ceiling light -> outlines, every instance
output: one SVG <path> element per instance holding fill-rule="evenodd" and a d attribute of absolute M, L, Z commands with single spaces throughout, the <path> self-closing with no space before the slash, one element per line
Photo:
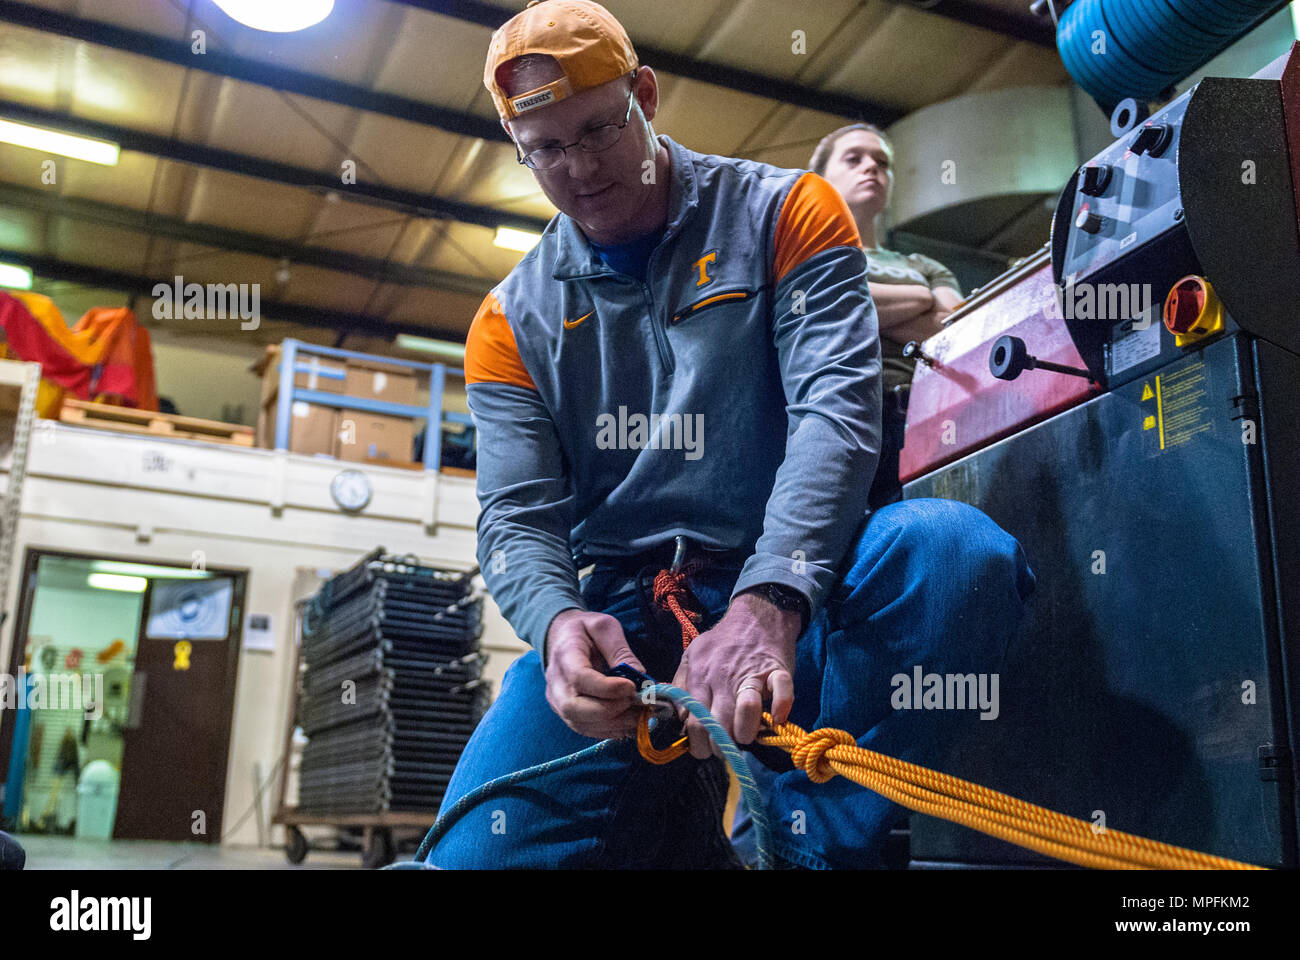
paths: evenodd
<path fill-rule="evenodd" d="M 109 166 L 116 165 L 119 157 L 119 147 L 116 143 L 80 136 L 9 120 L 0 119 L 0 142 L 11 144 Z"/>
<path fill-rule="evenodd" d="M 6 263 L 0 263 L 0 287 L 5 287 L 26 290 L 31 289 L 32 277 L 32 271 L 25 267 Z"/>
<path fill-rule="evenodd" d="M 396 339 L 395 345 L 399 349 L 435 354 L 441 357 L 459 362 L 463 362 L 465 354 L 465 345 L 463 344 L 406 334 L 399 334 Z"/>
<path fill-rule="evenodd" d="M 334 6 L 334 0 L 214 0 L 217 6 L 233 19 L 245 25 L 262 31 L 283 33 L 299 31 L 315 25 L 325 19 L 331 12 Z"/>
<path fill-rule="evenodd" d="M 148 585 L 148 578 L 102 573 L 92 573 L 87 576 L 87 584 L 93 588 L 128 592 L 143 593 Z"/>
<path fill-rule="evenodd" d="M 494 242 L 496 246 L 525 253 L 531 250 L 541 238 L 541 234 L 509 227 L 502 226 L 497 228 Z"/>
<path fill-rule="evenodd" d="M 91 563 L 91 569 L 96 572 L 124 575 L 134 578 L 143 577 L 152 577 L 168 579 L 209 579 L 214 575 L 206 570 L 119 561 L 96 560 Z"/>

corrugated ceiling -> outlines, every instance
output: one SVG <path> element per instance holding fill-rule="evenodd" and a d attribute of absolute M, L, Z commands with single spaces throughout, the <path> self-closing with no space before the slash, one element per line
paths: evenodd
<path fill-rule="evenodd" d="M 408 198 L 459 202 L 475 214 L 548 219 L 554 212 L 508 144 L 405 118 L 444 107 L 466 124 L 496 121 L 480 77 L 490 28 L 420 8 L 439 4 L 341 0 L 325 23 L 299 34 L 271 35 L 241 27 L 207 0 L 0 0 L 0 62 L 3 66 L 2 118 L 23 107 L 52 122 L 90 121 L 108 130 L 162 138 L 173 156 L 128 147 L 115 168 L 60 158 L 54 185 L 41 182 L 43 154 L 0 144 L 0 251 L 31 255 L 93 287 L 107 270 L 123 279 L 261 283 L 263 299 L 308 310 L 295 318 L 345 330 L 403 328 L 462 338 L 481 294 L 510 270 L 521 255 L 494 246 L 492 227 L 459 218 L 422 216 L 372 194 L 386 190 Z M 971 90 L 1069 82 L 1053 48 L 891 0 L 739 0 L 607 0 L 637 45 L 855 100 L 896 116 Z M 802 167 L 817 140 L 847 117 L 660 70 L 661 110 L 654 127 L 695 149 Z M 305 74 L 313 95 L 273 88 L 258 66 Z M 1019 0 L 981 0 L 976 7 L 1033 25 Z M 381 270 L 385 263 L 420 269 L 420 282 L 395 282 Z M 346 161 L 355 165 L 357 184 L 330 192 L 320 184 L 339 177 Z M 271 340 L 303 328 L 268 323 L 256 335 Z M 318 184 L 293 173 L 269 176 L 265 162 L 314 173 Z M 392 95 L 383 110 L 357 102 L 367 93 Z M 350 255 L 351 260 L 311 263 L 313 251 Z M 797 29 L 806 35 L 806 54 L 791 50 Z M 233 326 L 205 333 L 248 337 Z M 207 52 L 191 52 L 199 29 Z M 517 0 L 497 5 L 511 12 L 525 6 Z"/>

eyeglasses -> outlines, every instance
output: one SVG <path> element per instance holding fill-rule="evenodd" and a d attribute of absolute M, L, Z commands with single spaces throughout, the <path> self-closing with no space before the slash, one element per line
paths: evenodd
<path fill-rule="evenodd" d="M 577 141 L 565 146 L 540 148 L 523 155 L 516 142 L 517 161 L 535 170 L 546 170 L 556 167 L 565 160 L 568 149 L 576 146 L 588 153 L 597 153 L 612 148 L 621 137 L 622 131 L 630 121 L 630 116 L 635 100 L 635 90 L 629 96 L 627 113 L 622 123 L 608 123 L 593 128 Z"/>

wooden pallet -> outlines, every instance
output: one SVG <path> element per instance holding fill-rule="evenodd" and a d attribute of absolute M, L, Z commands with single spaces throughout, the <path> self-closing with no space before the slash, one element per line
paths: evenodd
<path fill-rule="evenodd" d="M 60 420 L 65 423 L 131 433 L 196 440 L 247 447 L 254 447 L 254 431 L 252 427 L 125 407 L 65 399 L 60 414 Z"/>

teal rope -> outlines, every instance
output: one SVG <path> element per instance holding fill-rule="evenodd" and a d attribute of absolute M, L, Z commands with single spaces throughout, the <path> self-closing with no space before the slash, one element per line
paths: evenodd
<path fill-rule="evenodd" d="M 463 796 L 438 818 L 426 835 L 413 859 L 420 861 L 426 859 L 433 847 L 462 816 L 475 806 L 504 789 L 526 780 L 565 769 L 611 749 L 618 741 L 610 739 L 598 743 L 575 753 L 491 780 Z"/>
<path fill-rule="evenodd" d="M 652 689 L 655 696 L 664 698 L 685 707 L 706 729 L 723 754 L 737 778 L 742 795 L 748 808 L 755 827 L 759 869 L 771 869 L 771 835 L 762 794 L 752 776 L 747 759 L 721 725 L 706 708 L 685 691 L 668 684 L 658 683 Z"/>
<path fill-rule="evenodd" d="M 747 759 L 717 720 L 687 692 L 671 685 L 660 683 L 651 688 L 653 695 L 683 706 L 705 727 L 735 774 L 755 827 L 760 869 L 771 869 L 770 830 L 761 793 L 750 771 Z M 606 740 L 572 754 L 494 779 L 464 795 L 442 814 L 428 832 L 414 855 L 414 862 L 425 861 L 436 844 L 464 814 L 488 798 L 517 783 L 568 768 L 611 749 L 618 741 Z"/>

